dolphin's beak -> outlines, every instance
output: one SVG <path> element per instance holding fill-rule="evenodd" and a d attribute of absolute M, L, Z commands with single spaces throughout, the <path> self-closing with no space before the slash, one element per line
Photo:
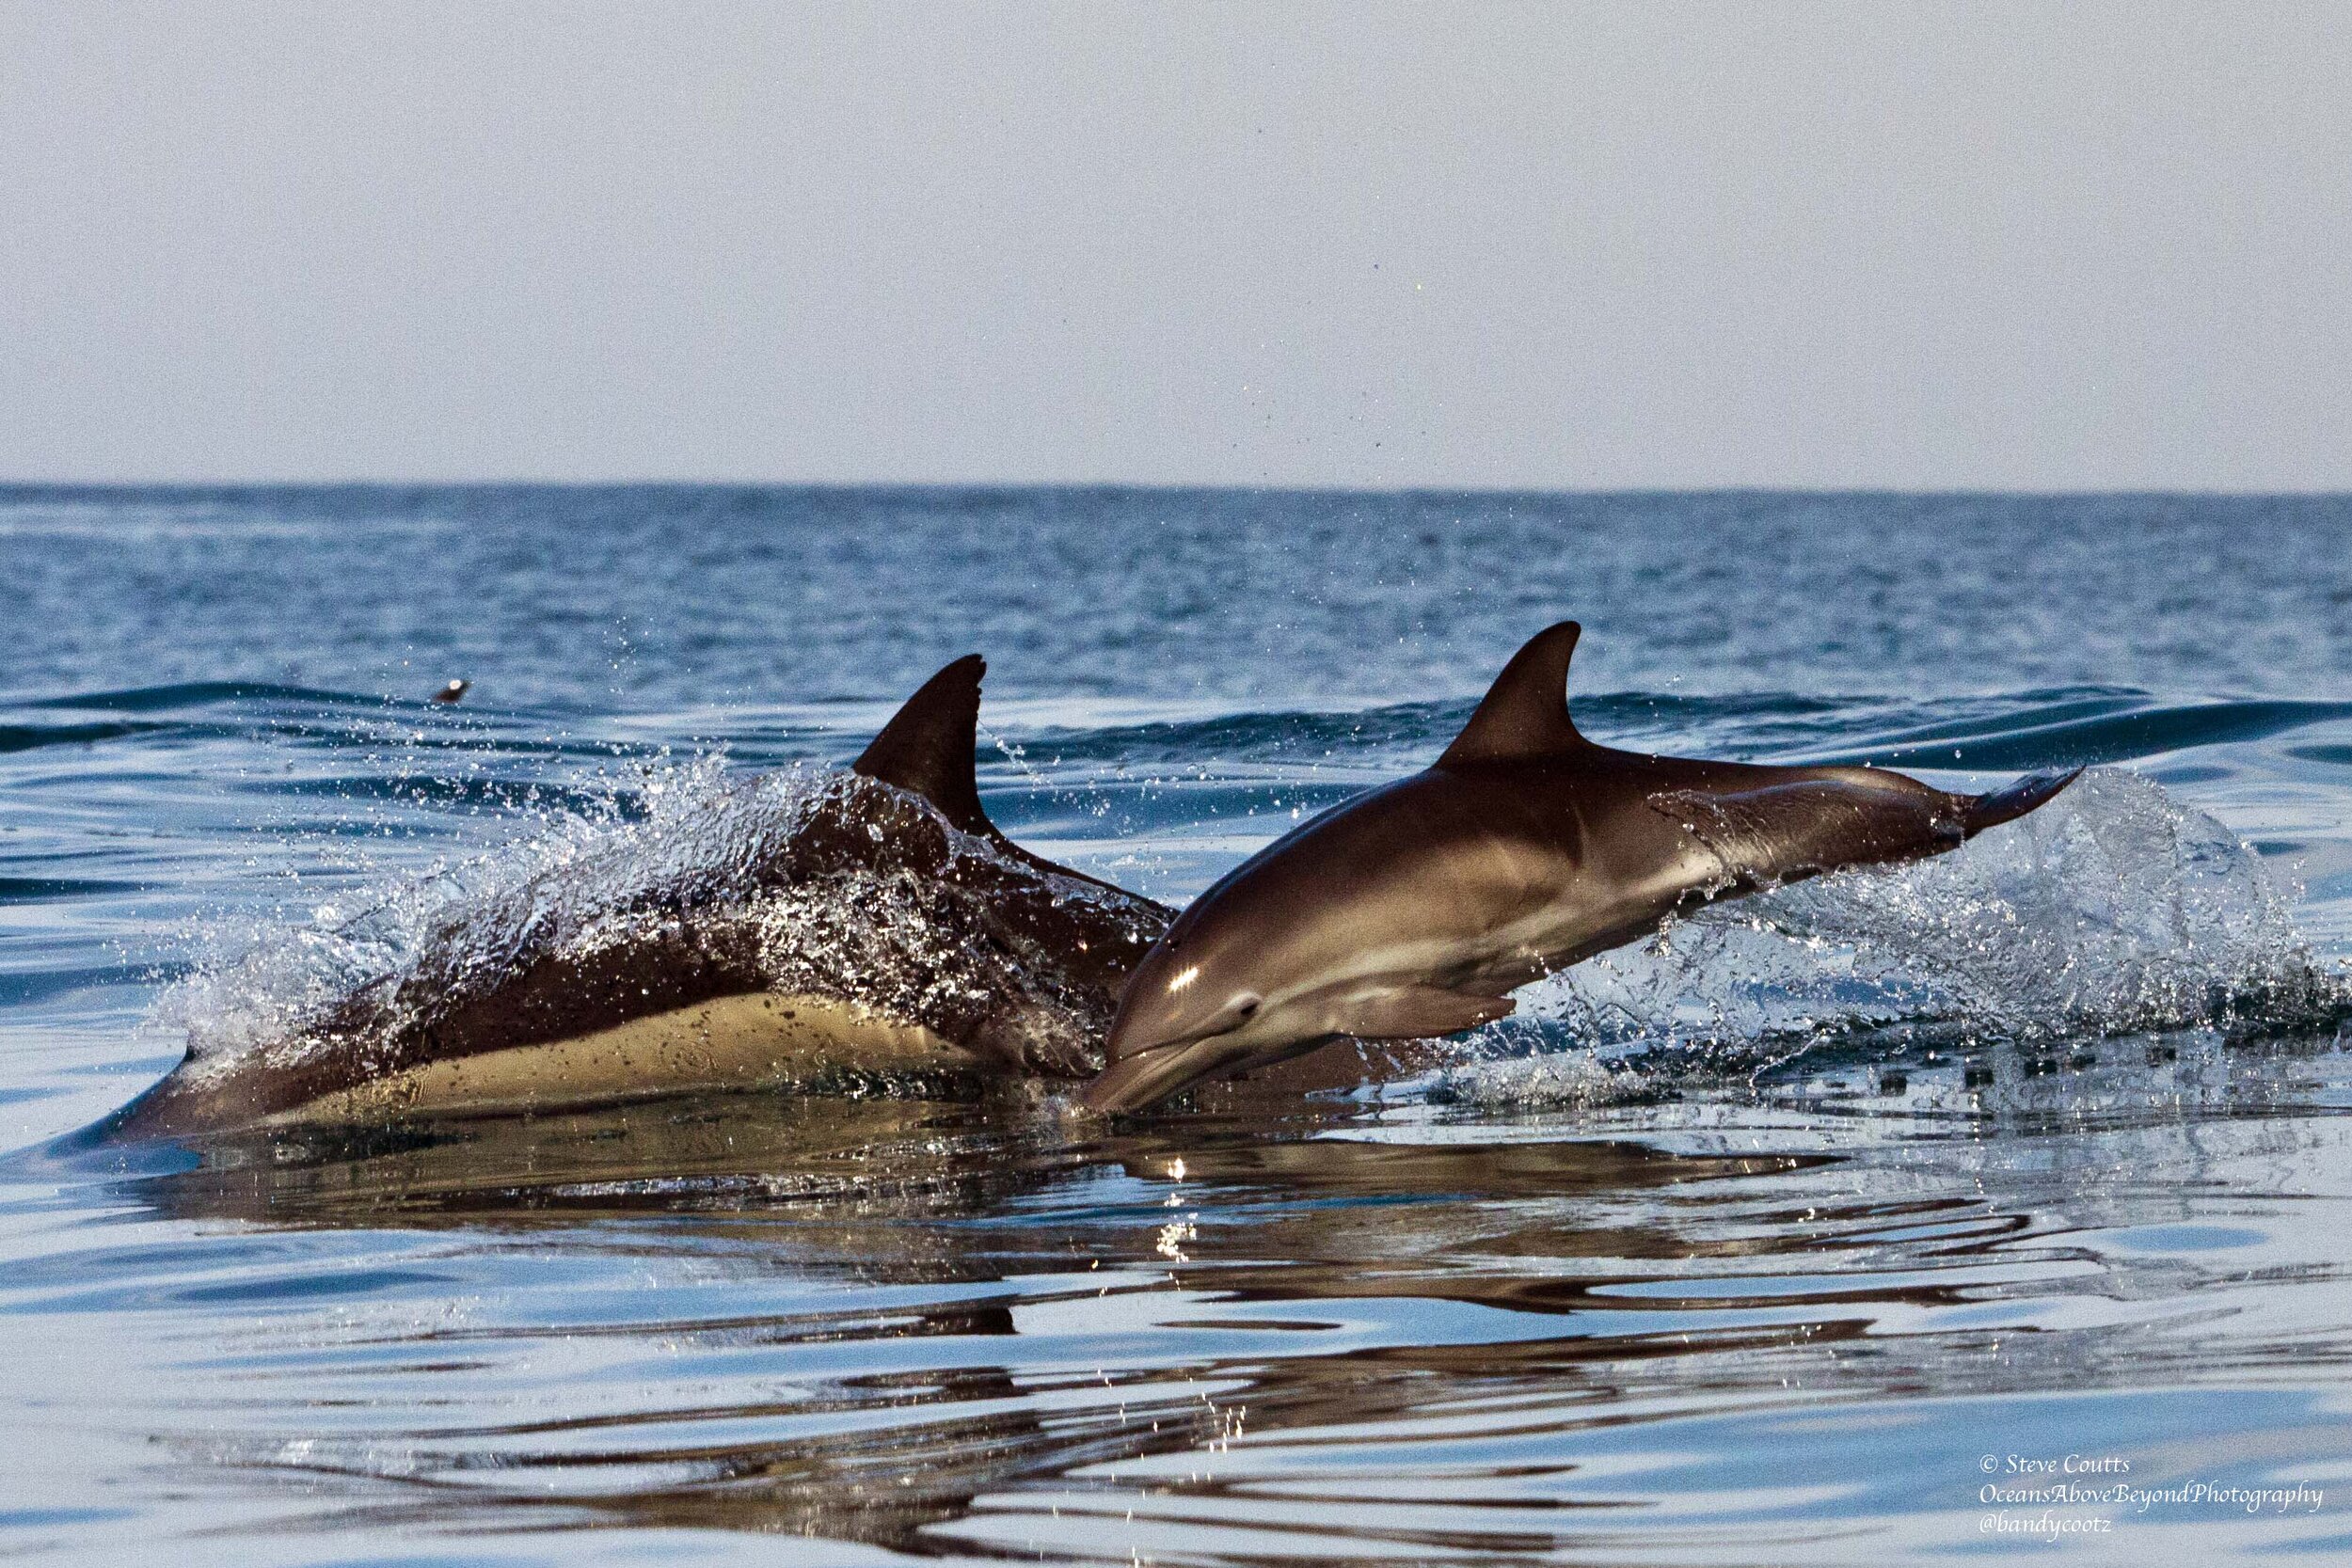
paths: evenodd
<path fill-rule="evenodd" d="M 1187 1059 L 1196 1053 L 1181 1046 L 1169 1046 L 1117 1060 L 1080 1092 L 1080 1103 L 1098 1114 L 1108 1115 L 1141 1110 L 1180 1090 L 1198 1075 Z"/>
<path fill-rule="evenodd" d="M 1240 1025 L 1237 1020 L 1201 1035 L 1191 1035 L 1136 1048 L 1121 1038 L 1130 1019 L 1123 1015 L 1114 1022 L 1105 1049 L 1111 1065 L 1079 1094 L 1082 1104 L 1104 1115 L 1145 1109 L 1216 1070 L 1224 1057 L 1212 1044 Z"/>

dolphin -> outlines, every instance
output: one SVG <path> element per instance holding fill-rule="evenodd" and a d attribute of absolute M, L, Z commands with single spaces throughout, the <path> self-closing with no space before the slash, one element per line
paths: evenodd
<path fill-rule="evenodd" d="M 1110 1033 L 1107 1069 L 1081 1092 L 1082 1103 L 1101 1113 L 1143 1109 L 1198 1082 L 1260 1069 L 1344 1037 L 1384 1041 L 1454 1034 L 1510 1014 L 1514 988 L 1656 931 L 1663 920 L 1705 904 L 1846 867 L 1899 863 L 1937 854 L 2047 802 L 2080 771 L 2030 775 L 1985 796 L 1947 793 L 1894 771 L 1856 767 L 1774 767 L 1667 757 L 1604 748 L 1586 739 L 1572 723 L 1564 689 L 1580 626 L 1565 621 L 1539 633 L 1514 656 L 1453 743 L 1429 769 L 1341 803 L 1268 846 L 1219 880 L 1183 912 L 1132 974 Z"/>
<path fill-rule="evenodd" d="M 977 793 L 973 752 L 984 661 L 975 654 L 947 664 L 909 700 L 850 767 L 794 794 L 783 823 L 751 847 L 733 875 L 670 878 L 571 923 L 546 916 L 542 888 L 526 888 L 503 908 L 470 907 L 428 933 L 408 959 L 271 1037 L 234 1051 L 199 1051 L 96 1131 L 110 1139 L 179 1136 L 262 1127 L 372 1125 L 409 1117 L 523 1113 L 615 1103 L 699 1090 L 761 1087 L 850 1073 L 976 1072 L 1076 1080 L 1093 1073 L 1120 988 L 1174 911 L 1018 847 L 987 817 Z"/>

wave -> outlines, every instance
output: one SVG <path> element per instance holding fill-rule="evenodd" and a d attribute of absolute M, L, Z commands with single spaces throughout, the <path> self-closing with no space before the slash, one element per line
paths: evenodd
<path fill-rule="evenodd" d="M 178 980 L 189 973 L 185 964 L 168 963 L 116 963 L 38 970 L 0 972 L 0 1006 L 24 1006 L 51 1001 L 80 991 L 104 990 Z"/>
<path fill-rule="evenodd" d="M 2244 743 L 2352 718 L 2352 703 L 2265 699 L 2176 702 L 2129 688 L 2065 688 L 1935 703 L 1888 696 L 1825 696 L 1766 692 L 1701 695 L 1634 690 L 1574 696 L 1572 705 L 1580 727 L 1601 742 L 1635 748 L 1654 738 L 1672 751 L 1728 742 L 1755 758 L 1988 772 L 2112 763 L 2204 746 Z M 1064 761 L 1152 766 L 1271 761 L 1338 761 L 1440 746 L 1461 729 L 1476 704 L 1463 699 L 1387 705 L 1352 710 L 1299 709 L 1248 711 L 1210 718 L 1096 728 L 1046 730 L 1024 741 Z"/>
<path fill-rule="evenodd" d="M 13 754 L 55 746 L 86 745 L 130 736 L 177 730 L 183 727 L 166 722 L 125 721 L 48 724 L 0 724 L 0 754 Z"/>
<path fill-rule="evenodd" d="M 326 705 L 381 707 L 405 705 L 422 706 L 422 703 L 376 694 L 358 693 L 278 683 L 213 680 L 72 693 L 20 703 L 24 707 L 83 709 L 137 712 L 168 712 L 241 701 L 292 702 Z"/>
<path fill-rule="evenodd" d="M 1144 764 L 1320 759 L 1443 744 L 1460 731 L 1476 706 L 1476 698 L 1385 704 L 1365 707 L 1250 710 L 1205 718 L 1097 727 L 1048 727 L 1023 740 L 1065 760 Z M 1700 730 L 1732 723 L 1769 732 L 1786 725 L 1807 736 L 1850 724 L 1855 700 L 1771 692 L 1700 696 L 1636 690 L 1575 696 L 1573 705 L 1580 725 L 1597 737 Z M 1880 699 L 1858 700 L 1876 706 Z"/>
<path fill-rule="evenodd" d="M 1808 763 L 1856 763 L 1959 771 L 2008 771 L 2118 762 L 2196 748 L 2254 741 L 2352 719 L 2352 703 L 2271 699 L 2174 702 L 2134 688 L 2055 688 L 1934 703 L 1896 696 L 1762 692 L 1699 694 L 1635 690 L 1577 695 L 1573 706 L 1581 726 L 1599 741 L 1633 749 Z M 536 757 L 659 752 L 657 745 L 614 734 L 593 714 L 443 708 L 424 699 L 278 683 L 214 680 L 72 693 L 16 703 L 19 711 L 69 711 L 122 716 L 0 723 L 0 754 L 152 736 L 231 736 L 255 727 L 324 747 L 382 748 L 389 740 L 423 751 L 473 751 Z M 1460 730 L 1475 705 L 1470 698 L 1342 708 L 1261 709 L 1140 723 L 989 727 L 982 767 L 1022 773 L 1032 753 L 1089 774 L 1303 765 L 1370 779 L 1424 760 Z M 837 727 L 795 712 L 779 731 L 760 724 L 729 736 L 731 746 L 771 761 L 842 749 Z M 2296 748 L 2298 757 L 2333 763 L 2352 752 L 2327 745 Z M 699 715 L 704 735 L 717 715 Z"/>
<path fill-rule="evenodd" d="M 2137 700 L 2119 698 L 2109 704 L 2080 702 L 2015 710 L 1976 723 L 1937 725 L 1837 749 L 1820 757 L 1820 761 L 1975 770 L 2025 770 L 2118 762 L 2206 746 L 2247 743 L 2313 725 L 2352 719 L 2352 702 L 2249 700 L 2164 705 L 2143 695 Z"/>
<path fill-rule="evenodd" d="M 623 789 L 572 787 L 547 781 L 477 776 L 453 777 L 419 773 L 396 775 L 341 775 L 292 780 L 259 780 L 241 784 L 244 792 L 297 799 L 319 799 L 358 803 L 393 803 L 451 809 L 487 809 L 537 816 L 558 811 L 586 817 L 631 815 L 636 805 L 634 792 Z"/>
<path fill-rule="evenodd" d="M 282 684 L 228 681 L 201 681 L 72 693 L 19 701 L 5 705 L 23 712 L 66 712 L 158 716 L 0 722 L 0 755 L 67 746 L 154 736 L 219 738 L 240 736 L 253 727 L 219 717 L 217 711 L 233 704 L 387 712 L 425 708 L 423 702 Z M 381 733 L 325 728 L 315 736 L 332 743 L 381 743 Z M 282 732 L 288 727 L 281 715 L 261 727 Z"/>
<path fill-rule="evenodd" d="M 356 794 L 409 784 L 449 754 L 463 759 L 514 758 L 528 761 L 664 756 L 674 748 L 660 740 L 634 737 L 588 715 L 482 707 L 453 708 L 423 699 L 339 692 L 302 687 L 207 682 L 69 695 L 0 705 L 22 714 L 77 710 L 125 717 L 0 721 L 0 756 L 73 746 L 92 747 L 110 742 L 251 742 L 327 752 L 360 752 L 373 761 L 405 752 L 420 760 L 413 767 L 353 783 Z M 452 787 L 468 787 L 466 781 L 451 779 Z"/>
<path fill-rule="evenodd" d="M 146 884 L 134 882 L 91 879 L 0 875 L 0 905 L 46 902 L 72 898 L 103 896 L 144 891 Z"/>

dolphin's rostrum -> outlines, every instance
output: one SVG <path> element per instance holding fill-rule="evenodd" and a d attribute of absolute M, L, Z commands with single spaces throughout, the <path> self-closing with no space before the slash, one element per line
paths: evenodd
<path fill-rule="evenodd" d="M 1676 911 L 1845 867 L 1902 862 L 1940 853 L 2044 803 L 2074 775 L 2036 774 L 1986 796 L 1947 793 L 1899 773 L 1857 767 L 1769 767 L 1656 756 L 1604 748 L 1582 737 L 1569 719 L 1564 686 L 1581 627 L 1566 621 L 1539 633 L 1513 657 L 1454 741 L 1431 768 L 1343 803 L 1285 835 L 1219 880 L 1181 914 L 1131 977 L 1108 1042 L 1109 1069 L 1083 1092 L 1089 1107 L 1113 1112 L 1144 1108 L 1191 1085 L 1281 1061 L 1337 1038 L 1396 1039 L 1453 1034 L 1511 1013 L 1510 990 L 1602 951 L 1642 939 Z"/>

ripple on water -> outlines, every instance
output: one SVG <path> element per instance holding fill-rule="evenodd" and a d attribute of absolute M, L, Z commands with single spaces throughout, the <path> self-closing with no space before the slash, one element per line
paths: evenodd
<path fill-rule="evenodd" d="M 1196 1552 L 1218 1560 L 1545 1552 L 1631 1560 L 1669 1539 L 1696 1559 L 1738 1560 L 1760 1543 L 1857 1562 L 1973 1526 L 1979 1452 L 2129 1454 L 2137 1479 L 2308 1477 L 2352 1461 L 2345 1405 L 2273 1378 L 2280 1354 L 2327 1361 L 2352 1350 L 2338 1309 L 2352 1121 L 2141 1117 L 2016 1141 L 1920 1120 L 1856 1140 L 1839 1124 L 1735 1096 L 1562 1120 L 1252 1099 L 1238 1088 L 1199 1112 L 1108 1135 L 1030 1108 L 741 1097 L 519 1123 L 459 1124 L 357 1146 L 228 1144 L 199 1167 L 112 1181 L 112 1202 L 190 1239 L 127 1250 L 67 1232 L 0 1287 L 13 1338 L 34 1354 L 107 1321 L 150 1365 L 151 1385 L 99 1424 L 114 1442 L 159 1431 L 169 1451 L 256 1498 L 308 1497 L 305 1528 L 589 1526 L 806 1532 L 914 1552 L 950 1544 L 1101 1555 Z M 2324 1514 L 2274 1529 L 2214 1514 L 2168 1519 L 2168 1530 L 2238 1544 L 2324 1536 Z M 2233 1447 L 2178 1443 L 2181 1418 Z"/>
<path fill-rule="evenodd" d="M 230 1554 L 246 1562 L 879 1561 L 1030 1554 L 1093 1561 L 1857 1562 L 2022 1550 L 2000 1520 L 2106 1520 L 2114 1533 L 2035 1549 L 2094 1561 L 2352 1556 L 2346 1278 L 2352 1093 L 2338 969 L 2352 946 L 2344 501 L 2328 498 L 1300 497 L 1119 491 L 377 490 L 0 494 L 0 577 L 18 597 L 0 662 L 0 1550 L 93 1562 Z M 676 876 L 722 876 L 766 819 L 749 771 L 841 763 L 923 673 L 975 646 L 993 659 L 981 776 L 990 811 L 1040 851 L 1181 900 L 1302 815 L 1427 761 L 1518 637 L 1565 612 L 1586 620 L 1575 705 L 1597 737 L 1683 752 L 1979 769 L 2105 763 L 2052 808 L 1927 866 L 1821 881 L 1720 910 L 1539 990 L 1461 1063 L 1343 1096 L 1218 1087 L 1184 1112 L 1104 1128 L 1023 1096 L 740 1095 L 583 1115 L 129 1150 L 49 1141 L 127 1100 L 197 1031 L 233 1051 L 454 922 L 487 952 L 539 915 L 567 929 Z M 2138 1497 L 2046 1508 L 1982 1497 L 2069 1455 L 2124 1462 Z M 2194 1485 L 2328 1489 L 2318 1509 L 2193 1505 L 2154 1494 Z M 460 708 L 422 701 L 452 674 L 477 683 Z"/>

